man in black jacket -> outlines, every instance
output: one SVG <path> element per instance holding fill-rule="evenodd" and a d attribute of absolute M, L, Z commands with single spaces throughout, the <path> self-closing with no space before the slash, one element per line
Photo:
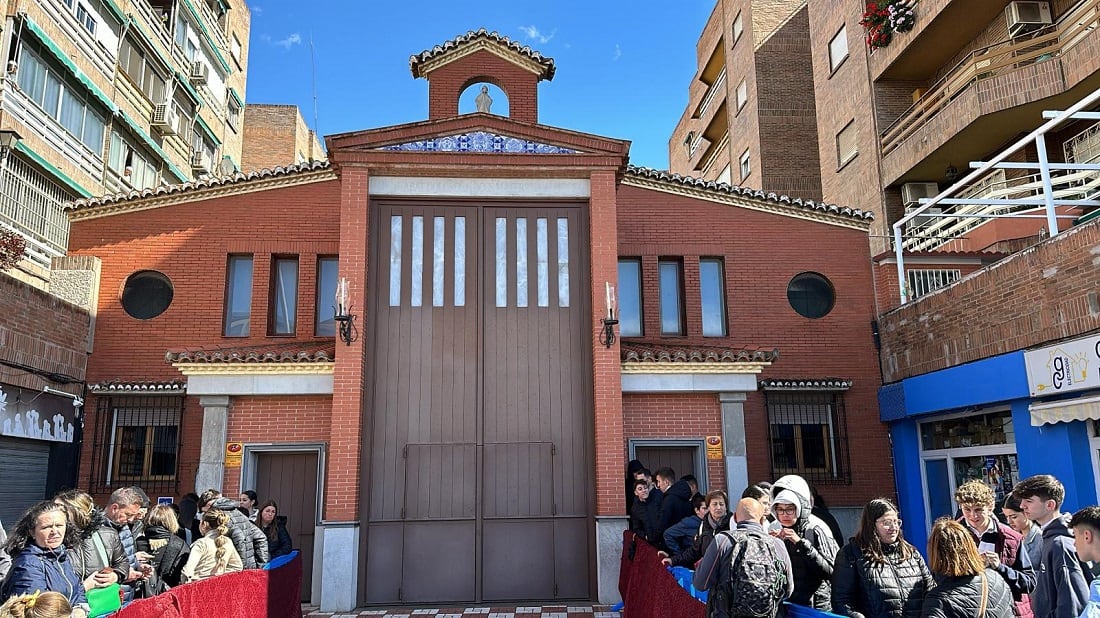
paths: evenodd
<path fill-rule="evenodd" d="M 657 533 L 663 547 L 663 537 L 665 530 L 678 523 L 685 517 L 691 516 L 694 512 L 691 503 L 693 492 L 689 484 L 685 480 L 676 481 L 675 473 L 671 467 L 662 467 L 656 471 L 656 485 L 662 494 L 657 527 Z"/>
<path fill-rule="evenodd" d="M 635 500 L 631 510 L 632 530 L 652 545 L 659 548 L 663 547 L 663 539 L 658 530 L 662 495 L 659 489 L 650 485 L 649 481 L 645 479 L 637 479 L 634 485 Z"/>

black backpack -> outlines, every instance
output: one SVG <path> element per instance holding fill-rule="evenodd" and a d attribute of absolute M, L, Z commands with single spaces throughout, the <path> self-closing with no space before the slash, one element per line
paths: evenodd
<path fill-rule="evenodd" d="M 753 530 L 735 529 L 718 533 L 727 536 L 731 543 L 730 562 L 726 579 L 717 586 L 708 599 L 708 605 L 713 604 L 714 611 L 707 614 L 751 618 L 775 618 L 787 588 L 787 573 L 784 562 L 778 555 L 776 547 L 765 532 Z"/>

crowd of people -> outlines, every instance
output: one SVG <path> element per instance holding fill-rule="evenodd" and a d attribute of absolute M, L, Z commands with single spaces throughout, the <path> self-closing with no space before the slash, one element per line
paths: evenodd
<path fill-rule="evenodd" d="M 981 480 L 965 481 L 954 493 L 960 512 L 934 521 L 927 542 L 927 559 L 903 537 L 899 508 L 888 498 L 876 498 L 864 505 L 857 532 L 845 541 L 837 523 L 802 476 L 793 475 L 747 487 L 731 513 L 727 494 L 719 490 L 684 497 L 683 490 L 695 481 L 687 477 L 673 483 L 674 471 L 662 467 L 654 477 L 640 462 L 631 461 L 627 475 L 627 500 L 631 531 L 656 547 L 664 565 L 694 568 L 693 586 L 707 592 L 707 616 L 768 618 L 780 612 L 781 600 L 851 618 L 1077 618 L 1085 610 L 1093 577 L 1092 564 L 1100 560 L 1100 506 L 1089 506 L 1072 515 L 1060 512 L 1066 490 L 1053 475 L 1036 475 L 1018 483 L 999 506 L 991 487 Z"/>
<path fill-rule="evenodd" d="M 99 614 L 99 606 L 119 606 L 138 598 L 154 596 L 176 586 L 246 569 L 262 568 L 271 559 L 292 552 L 291 538 L 275 501 L 269 500 L 257 509 L 258 496 L 251 490 L 241 493 L 239 502 L 230 499 L 214 489 L 185 495 L 179 503 L 153 505 L 145 492 L 137 487 L 121 487 L 112 492 L 101 509 L 89 494 L 79 490 L 66 490 L 27 509 L 8 535 L 0 523 L 0 618 L 82 618 Z"/>

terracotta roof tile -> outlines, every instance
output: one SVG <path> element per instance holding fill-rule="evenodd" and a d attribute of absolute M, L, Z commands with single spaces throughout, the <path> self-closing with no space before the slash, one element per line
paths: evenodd
<path fill-rule="evenodd" d="M 773 362 L 779 357 L 778 349 L 766 350 L 751 348 L 739 349 L 713 346 L 693 345 L 676 346 L 649 342 L 623 342 L 620 346 L 622 363 L 733 363 L 746 362 L 750 363 Z"/>
<path fill-rule="evenodd" d="M 710 191 L 721 194 L 738 195 L 749 198 L 771 201 L 780 204 L 786 204 L 799 208 L 843 216 L 864 221 L 874 220 L 874 214 L 870 211 L 819 202 L 735 185 L 674 174 L 662 170 L 628 165 L 626 171 L 628 176 L 661 181 L 702 190 Z"/>
<path fill-rule="evenodd" d="M 87 385 L 89 391 L 96 394 L 184 394 L 186 390 L 186 382 L 179 380 L 160 382 L 127 381 L 119 379 L 120 380 L 108 380 Z"/>
<path fill-rule="evenodd" d="M 281 166 L 244 173 L 240 172 L 223 176 L 210 175 L 200 179 L 178 184 L 163 185 L 144 189 L 138 189 L 107 195 L 76 200 L 65 205 L 64 211 L 77 211 L 117 203 L 190 192 L 206 189 L 247 183 L 272 178 L 330 169 L 330 164 L 326 161 L 314 161 L 293 165 Z"/>
<path fill-rule="evenodd" d="M 542 54 L 495 31 L 490 32 L 483 27 L 475 31 L 471 30 L 464 34 L 410 57 L 410 69 L 414 78 L 422 77 L 421 70 L 421 65 L 429 61 L 445 55 L 480 40 L 487 40 L 501 45 L 534 61 L 542 67 L 541 79 L 552 80 L 555 73 L 555 65 L 553 59 Z"/>
<path fill-rule="evenodd" d="M 226 348 L 202 348 L 179 351 L 168 351 L 165 356 L 166 363 L 231 363 L 235 364 L 248 363 L 324 363 L 333 362 L 335 358 L 335 340 L 313 342 L 291 342 L 283 344 L 264 344 Z"/>
<path fill-rule="evenodd" d="M 853 384 L 852 380 L 837 378 L 812 378 L 808 379 L 765 379 L 758 381 L 762 390 L 790 390 L 811 391 L 834 390 L 849 390 Z"/>

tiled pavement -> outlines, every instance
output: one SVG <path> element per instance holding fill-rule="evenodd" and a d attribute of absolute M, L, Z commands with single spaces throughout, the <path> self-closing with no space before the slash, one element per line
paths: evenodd
<path fill-rule="evenodd" d="M 540 607 L 476 607 L 433 609 L 398 608 L 382 609 L 366 609 L 351 613 L 322 613 L 311 607 L 303 607 L 303 613 L 306 618 L 357 618 L 361 617 L 382 618 L 415 618 L 419 617 L 448 618 L 620 618 L 621 613 L 610 611 L 610 606 L 544 606 Z"/>

